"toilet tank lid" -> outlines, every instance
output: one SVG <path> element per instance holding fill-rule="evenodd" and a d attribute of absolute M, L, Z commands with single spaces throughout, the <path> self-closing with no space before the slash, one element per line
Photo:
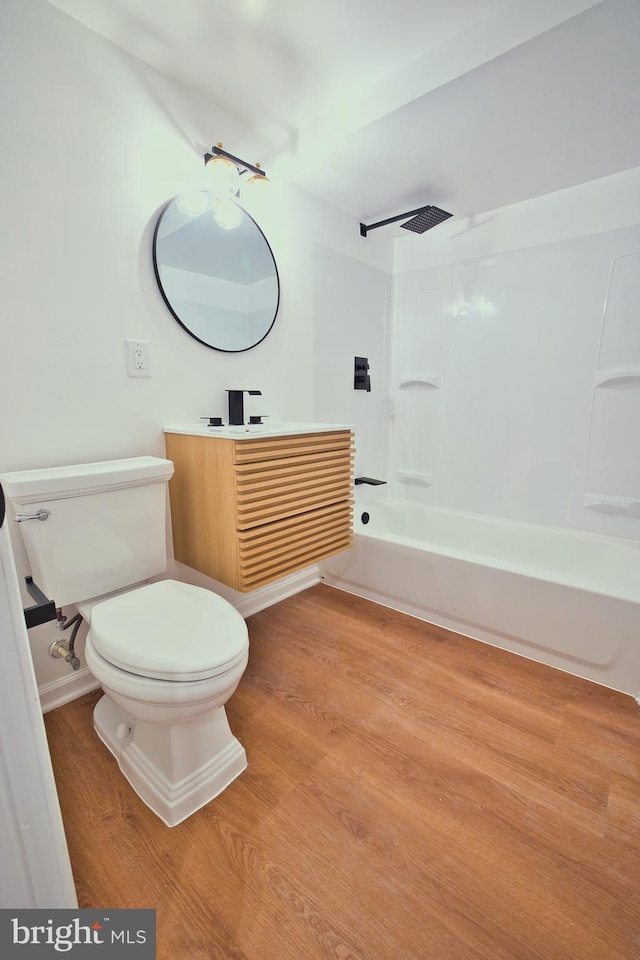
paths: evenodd
<path fill-rule="evenodd" d="M 11 472 L 0 475 L 0 480 L 7 498 L 23 503 L 64 498 L 169 480 L 175 468 L 170 460 L 149 456 Z"/>

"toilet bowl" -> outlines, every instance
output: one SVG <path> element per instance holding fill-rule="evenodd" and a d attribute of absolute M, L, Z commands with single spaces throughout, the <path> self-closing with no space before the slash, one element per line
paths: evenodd
<path fill-rule="evenodd" d="M 199 587 L 167 579 L 108 598 L 77 605 L 80 613 L 90 623 L 85 649 L 87 665 L 101 685 L 105 694 L 94 709 L 95 731 L 114 756 L 120 768 L 140 797 L 169 826 L 176 825 L 223 791 L 248 766 L 244 749 L 229 728 L 224 706 L 241 679 L 248 660 L 248 632 L 242 616 L 223 598 Z"/>
<path fill-rule="evenodd" d="M 247 766 L 245 750 L 229 729 L 224 705 L 238 685 L 248 659 L 248 635 L 244 620 L 231 604 L 210 590 L 172 580 L 149 581 L 167 570 L 166 530 L 167 484 L 173 473 L 173 462 L 151 456 L 4 473 L 0 479 L 19 522 L 34 581 L 58 608 L 73 603 L 89 625 L 85 657 L 88 666 L 105 691 L 94 711 L 94 727 L 141 798 L 169 827 L 179 823 L 223 791 Z"/>

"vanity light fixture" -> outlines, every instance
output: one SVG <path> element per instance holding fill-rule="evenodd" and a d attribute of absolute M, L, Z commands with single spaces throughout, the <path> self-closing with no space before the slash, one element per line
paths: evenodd
<path fill-rule="evenodd" d="M 225 193 L 216 193 L 216 196 L 236 196 L 240 183 L 240 178 L 251 171 L 253 175 L 244 183 L 269 182 L 265 172 L 258 163 L 253 165 L 233 155 L 222 149 L 223 145 L 219 143 L 211 148 L 211 152 L 204 155 L 205 166 L 208 174 L 212 176 L 213 184 L 211 188 L 215 194 L 217 187 Z"/>
<path fill-rule="evenodd" d="M 402 228 L 421 234 L 454 215 L 434 206 L 427 205 L 397 216 L 367 225 L 360 223 L 360 236 L 366 237 L 368 231 L 409 217 L 408 222 L 401 224 Z"/>
<path fill-rule="evenodd" d="M 204 155 L 205 166 L 209 180 L 209 188 L 214 196 L 214 218 L 219 225 L 226 229 L 232 229 L 238 226 L 242 219 L 242 209 L 234 202 L 240 191 L 243 199 L 254 195 L 256 183 L 270 183 L 259 163 L 251 164 L 223 150 L 223 144 L 220 142 L 211 148 L 211 152 Z M 253 174 L 241 184 L 241 178 L 249 173 Z"/>
<path fill-rule="evenodd" d="M 253 197 L 261 193 L 265 186 L 271 182 L 261 169 L 260 163 L 256 163 L 256 168 L 258 172 L 249 177 L 246 181 L 241 182 L 240 190 L 242 198 Z M 264 186 L 256 186 L 260 184 Z"/>
<path fill-rule="evenodd" d="M 206 164 L 206 169 L 208 184 L 209 188 L 216 198 L 224 199 L 228 197 L 232 197 L 237 194 L 239 186 L 239 172 L 234 163 L 222 156 L 213 156 Z"/>

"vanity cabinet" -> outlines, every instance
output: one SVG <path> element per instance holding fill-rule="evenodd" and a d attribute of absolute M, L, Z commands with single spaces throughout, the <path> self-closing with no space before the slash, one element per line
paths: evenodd
<path fill-rule="evenodd" d="M 250 591 L 352 546 L 353 435 L 348 429 L 335 431 L 237 439 L 165 432 L 167 457 L 174 462 L 175 472 L 169 483 L 175 559 L 242 592 Z"/>

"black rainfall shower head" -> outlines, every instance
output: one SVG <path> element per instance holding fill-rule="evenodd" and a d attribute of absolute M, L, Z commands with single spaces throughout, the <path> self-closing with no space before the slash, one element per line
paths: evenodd
<path fill-rule="evenodd" d="M 404 228 L 419 234 L 421 234 L 454 215 L 434 206 L 425 206 L 391 218 L 371 224 L 367 225 L 360 223 L 360 233 L 362 237 L 366 237 L 369 231 L 378 227 L 394 223 L 407 217 L 413 217 L 409 221 L 401 225 Z"/>
<path fill-rule="evenodd" d="M 401 225 L 401 228 L 406 229 L 419 234 L 423 233 L 447 219 L 453 215 L 435 206 L 427 206 L 416 216 L 407 222 Z"/>

